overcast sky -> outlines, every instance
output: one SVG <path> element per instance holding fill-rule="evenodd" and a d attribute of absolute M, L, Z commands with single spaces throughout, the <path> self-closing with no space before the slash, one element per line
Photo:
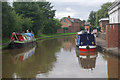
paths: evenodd
<path fill-rule="evenodd" d="M 74 18 L 80 18 L 82 20 L 87 20 L 90 12 L 90 11 L 94 10 L 92 11 L 96 11 L 101 8 L 99 7 L 104 3 L 108 2 L 112 2 L 116 0 L 48 0 L 46 1 L 50 1 L 54 7 L 54 8 L 56 11 L 56 18 L 62 19 L 60 18 L 70 16 Z"/>
<path fill-rule="evenodd" d="M 55 8 L 52 8 L 56 10 L 55 17 L 56 18 L 62 19 L 60 18 L 69 16 L 73 18 L 78 18 L 82 20 L 87 20 L 89 16 L 90 11 L 97 11 L 99 8 L 100 10 L 100 8 L 102 4 L 108 2 L 112 2 L 116 0 L 45 0 L 51 2 L 54 7 Z M 10 1 L 14 1 L 12 0 L 7 0 Z M 29 3 L 29 0 L 28 1 Z"/>

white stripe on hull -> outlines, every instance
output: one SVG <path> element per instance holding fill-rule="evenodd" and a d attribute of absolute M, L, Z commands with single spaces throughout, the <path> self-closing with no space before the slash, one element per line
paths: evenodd
<path fill-rule="evenodd" d="M 98 56 L 96 55 L 91 55 L 90 58 L 94 58 Z M 83 56 L 81 55 L 78 57 L 83 58 L 87 58 L 87 56 Z"/>
<path fill-rule="evenodd" d="M 86 49 L 87 46 L 79 46 L 79 48 L 84 49 Z M 96 48 L 96 46 L 89 46 L 89 48 Z"/>

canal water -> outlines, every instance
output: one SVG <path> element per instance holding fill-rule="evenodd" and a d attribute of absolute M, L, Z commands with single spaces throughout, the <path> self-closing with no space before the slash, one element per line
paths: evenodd
<path fill-rule="evenodd" d="M 88 55 L 77 57 L 77 54 L 79 54 L 76 47 L 75 46 L 75 42 L 74 38 L 76 37 L 72 36 L 74 37 L 65 37 L 53 39 L 44 40 L 38 41 L 38 44 L 34 46 L 33 45 L 26 47 L 28 48 L 13 49 L 9 49 L 3 50 L 2 61 L 2 77 L 5 78 L 118 78 L 118 66 L 120 62 L 119 61 L 117 57 L 113 57 L 99 52 L 92 53 L 92 55 Z"/>

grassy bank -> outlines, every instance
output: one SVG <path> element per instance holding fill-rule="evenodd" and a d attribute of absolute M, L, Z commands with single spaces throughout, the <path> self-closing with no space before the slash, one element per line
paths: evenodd
<path fill-rule="evenodd" d="M 64 36 L 76 35 L 75 34 L 77 33 L 75 32 L 71 33 L 63 33 L 51 34 L 45 35 L 47 34 L 42 34 L 38 35 L 36 39 L 38 40 L 42 39 L 53 38 Z"/>
<path fill-rule="evenodd" d="M 75 32 L 71 33 L 62 33 L 50 34 L 41 34 L 36 36 L 36 40 L 41 40 L 45 39 L 54 38 L 65 36 L 69 36 L 74 35 L 77 33 Z M 2 44 L 4 44 L 0 46 L 0 49 L 6 48 L 7 47 L 10 40 L 11 39 L 3 39 Z"/>

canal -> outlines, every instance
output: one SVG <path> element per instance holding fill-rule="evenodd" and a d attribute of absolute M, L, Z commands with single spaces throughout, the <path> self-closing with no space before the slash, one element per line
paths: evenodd
<path fill-rule="evenodd" d="M 65 37 L 53 39 L 44 40 L 38 41 L 38 44 L 34 46 L 35 45 L 31 45 L 26 48 L 14 49 L 7 49 L 3 50 L 2 61 L 2 77 L 5 78 L 118 78 L 118 66 L 120 62 L 119 61 L 117 57 L 113 57 L 104 53 L 98 52 L 92 53 L 92 55 L 88 55 L 79 57 L 77 57 L 78 52 L 76 46 L 75 48 L 75 43 L 74 36 L 72 37 Z"/>

